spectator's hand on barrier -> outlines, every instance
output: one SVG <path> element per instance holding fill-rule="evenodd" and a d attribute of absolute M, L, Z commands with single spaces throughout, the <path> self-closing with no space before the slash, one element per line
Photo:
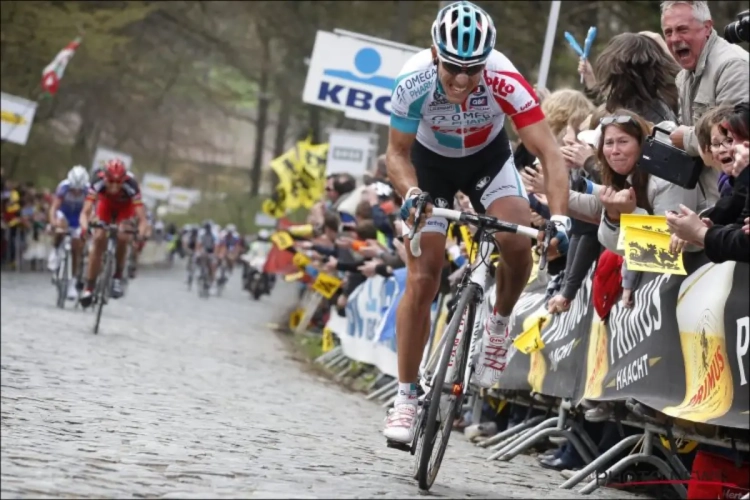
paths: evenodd
<path fill-rule="evenodd" d="M 335 257 L 331 257 L 324 265 L 323 268 L 325 271 L 330 272 L 335 271 L 338 263 L 337 259 Z"/>
<path fill-rule="evenodd" d="M 566 311 L 570 308 L 570 302 L 561 295 L 557 294 L 548 301 L 547 305 L 548 313 L 553 314 L 560 313 Z"/>
<path fill-rule="evenodd" d="M 750 217 L 744 219 L 744 225 L 742 229 L 746 235 L 750 235 Z"/>
<path fill-rule="evenodd" d="M 606 209 L 607 215 L 611 220 L 619 220 L 620 214 L 629 214 L 635 211 L 636 207 L 636 196 L 633 188 L 618 190 L 612 187 L 605 187 L 600 194 L 600 200 Z"/>
<path fill-rule="evenodd" d="M 342 309 L 346 306 L 347 302 L 347 298 L 346 296 L 342 294 L 337 299 L 336 303 L 338 308 Z"/>
<path fill-rule="evenodd" d="M 373 258 L 378 256 L 383 250 L 377 243 L 373 243 L 371 239 L 366 246 L 360 248 L 358 252 L 363 256 L 367 258 Z"/>
<path fill-rule="evenodd" d="M 676 128 L 670 135 L 670 139 L 673 145 L 678 148 L 685 150 L 684 141 L 684 136 L 689 127 L 682 125 Z"/>
<path fill-rule="evenodd" d="M 594 149 L 587 145 L 577 143 L 575 144 L 561 147 L 561 152 L 569 167 L 573 166 L 577 168 L 583 168 L 585 161 L 595 154 Z"/>
<path fill-rule="evenodd" d="M 403 263 L 407 262 L 407 255 L 405 247 L 402 241 L 398 239 L 394 239 L 393 242 L 394 247 L 398 256 L 401 260 Z"/>
<path fill-rule="evenodd" d="M 521 174 L 522 180 L 528 193 L 541 194 L 545 194 L 544 179 L 543 173 L 537 168 L 526 166 Z"/>
<path fill-rule="evenodd" d="M 369 278 L 375 276 L 376 272 L 376 267 L 383 262 L 378 259 L 374 259 L 364 263 L 364 264 L 358 267 L 358 270 L 364 275 Z"/>
<path fill-rule="evenodd" d="M 354 241 L 351 237 L 345 236 L 341 236 L 336 239 L 336 246 L 340 248 L 351 248 L 352 242 Z"/>
<path fill-rule="evenodd" d="M 628 308 L 632 308 L 634 304 L 632 293 L 632 289 L 623 289 L 621 300 L 621 305 L 624 307 Z"/>
<path fill-rule="evenodd" d="M 680 213 L 669 211 L 666 214 L 667 224 L 672 233 L 678 237 L 688 242 L 701 246 L 703 246 L 704 238 L 709 226 L 694 212 L 684 205 L 680 204 Z"/>
<path fill-rule="evenodd" d="M 673 254 L 678 254 L 682 252 L 684 248 L 688 243 L 688 242 L 680 238 L 676 234 L 672 234 L 670 238 L 670 252 Z"/>
<path fill-rule="evenodd" d="M 531 225 L 537 228 L 540 228 L 544 227 L 545 221 L 545 219 L 540 215 L 536 212 L 532 211 L 531 214 Z"/>

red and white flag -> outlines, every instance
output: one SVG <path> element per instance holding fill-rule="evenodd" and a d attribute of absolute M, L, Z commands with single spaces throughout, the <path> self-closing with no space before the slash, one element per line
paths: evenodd
<path fill-rule="evenodd" d="M 58 89 L 60 81 L 69 62 L 82 41 L 82 37 L 78 37 L 69 43 L 64 49 L 60 51 L 52 62 L 44 68 L 42 75 L 42 80 L 41 85 L 42 89 L 52 95 L 55 95 Z"/>

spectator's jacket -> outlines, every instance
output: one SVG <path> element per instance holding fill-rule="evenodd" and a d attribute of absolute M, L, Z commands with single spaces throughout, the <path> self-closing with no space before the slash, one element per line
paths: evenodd
<path fill-rule="evenodd" d="M 739 46 L 731 44 L 719 37 L 713 29 L 694 71 L 681 70 L 675 79 L 679 92 L 680 109 L 679 118 L 681 124 L 691 127 L 685 135 L 684 142 L 686 150 L 691 156 L 700 157 L 700 149 L 693 126 L 703 114 L 718 104 L 737 104 L 748 100 L 750 92 L 748 88 L 749 53 Z"/>
<path fill-rule="evenodd" d="M 733 45 L 721 38 L 720 38 L 713 29 L 694 71 L 681 70 L 675 79 L 679 92 L 679 123 L 688 127 L 683 140 L 686 152 L 695 157 L 700 157 L 700 147 L 693 126 L 703 114 L 719 104 L 727 104 L 734 105 L 749 99 L 748 78 L 749 64 L 748 52 L 737 45 Z M 700 183 L 701 194 L 706 201 L 700 208 L 711 207 L 719 197 L 718 186 L 718 172 L 707 167 L 701 174 Z"/>
<path fill-rule="evenodd" d="M 719 263 L 730 260 L 742 262 L 750 262 L 750 237 L 743 232 L 742 227 L 744 219 L 750 215 L 750 196 L 745 196 L 745 203 L 742 211 L 739 217 L 740 223 L 725 225 L 715 225 L 708 229 L 705 235 L 704 242 L 704 246 L 706 255 L 712 262 Z"/>

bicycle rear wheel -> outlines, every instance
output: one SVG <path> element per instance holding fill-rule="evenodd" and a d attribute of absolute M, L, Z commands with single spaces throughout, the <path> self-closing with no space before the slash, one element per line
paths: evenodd
<path fill-rule="evenodd" d="M 425 399 L 423 411 L 427 412 L 426 418 L 420 419 L 420 426 L 416 431 L 424 434 L 420 437 L 416 455 L 418 466 L 416 476 L 420 490 L 428 491 L 434 483 L 446 449 L 452 428 L 454 418 L 459 414 L 462 406 L 464 389 L 462 385 L 467 359 L 467 350 L 472 334 L 472 328 L 476 306 L 474 302 L 475 290 L 470 284 L 462 293 L 451 321 L 445 333 L 446 341 L 441 352 L 437 371 L 433 378 L 430 392 Z M 456 337 L 462 324 L 466 324 L 460 344 L 456 347 L 452 380 L 445 381 Z M 437 436 L 441 437 L 440 442 L 436 444 Z"/>
<path fill-rule="evenodd" d="M 95 295 L 97 302 L 97 310 L 94 328 L 94 334 L 98 334 L 101 316 L 105 304 L 109 293 L 109 288 L 111 285 L 111 277 L 113 273 L 114 257 L 108 252 L 103 255 L 104 261 L 104 267 L 100 282 Z"/>

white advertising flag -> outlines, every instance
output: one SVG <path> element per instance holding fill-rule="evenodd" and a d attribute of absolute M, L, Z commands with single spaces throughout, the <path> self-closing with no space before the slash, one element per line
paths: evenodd
<path fill-rule="evenodd" d="M 3 141 L 8 141 L 22 145 L 26 145 L 38 103 L 29 100 L 5 93 L 0 93 L 1 108 L 0 121 L 1 125 L 0 130 L 0 136 Z"/>
<path fill-rule="evenodd" d="M 92 164 L 91 173 L 98 169 L 103 168 L 108 161 L 112 159 L 120 159 L 124 164 L 128 171 L 132 171 L 132 157 L 125 153 L 102 147 L 97 147 Z"/>
<path fill-rule="evenodd" d="M 184 212 L 190 209 L 190 207 L 200 199 L 200 191 L 178 187 L 171 187 L 169 194 L 169 206 L 171 211 L 178 212 Z"/>
<path fill-rule="evenodd" d="M 390 121 L 390 98 L 396 79 L 406 61 L 420 49 L 376 38 L 356 34 L 346 35 L 318 31 L 308 69 L 303 95 L 303 102 L 345 112 L 347 117 L 378 124 L 388 125 Z"/>
<path fill-rule="evenodd" d="M 171 184 L 171 178 L 148 173 L 145 173 L 141 187 L 142 197 L 162 201 L 166 201 L 169 199 Z"/>

